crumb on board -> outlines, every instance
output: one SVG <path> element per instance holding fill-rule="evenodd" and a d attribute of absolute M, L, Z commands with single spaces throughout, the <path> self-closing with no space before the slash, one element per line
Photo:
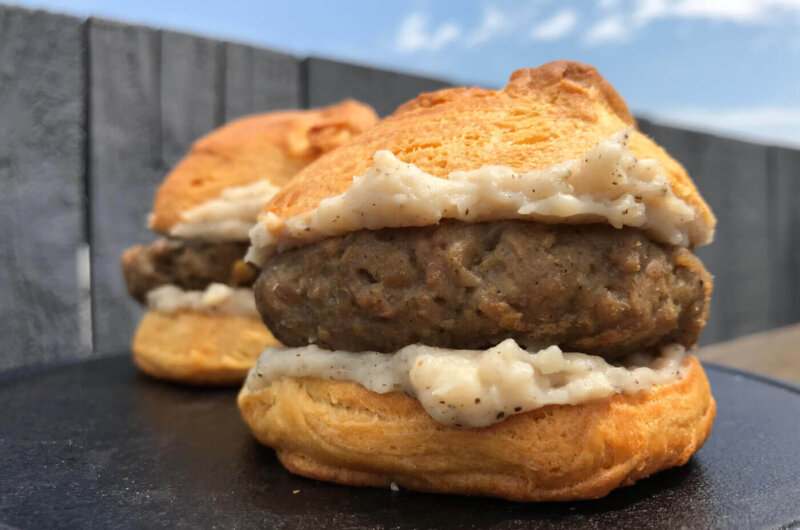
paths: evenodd
<path fill-rule="evenodd" d="M 301 491 L 298 489 L 297 490 L 293 490 L 292 493 L 293 494 L 297 494 Z"/>
<path fill-rule="evenodd" d="M 390 490 L 394 492 L 399 492 L 400 490 L 399 486 L 394 482 L 391 482 L 390 486 Z"/>

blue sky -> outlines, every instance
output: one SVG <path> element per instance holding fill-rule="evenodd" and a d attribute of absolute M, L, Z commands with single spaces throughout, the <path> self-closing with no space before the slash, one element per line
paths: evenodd
<path fill-rule="evenodd" d="M 800 146 L 800 0 L 620 0 L 566 1 L 551 0 L 487 1 L 409 0 L 405 1 L 285 0 L 280 2 L 184 0 L 169 1 L 141 0 L 23 0 L 20 4 L 82 15 L 94 15 L 192 32 L 284 50 L 301 55 L 316 55 L 431 75 L 460 83 L 501 87 L 514 69 L 538 65 L 554 59 L 573 59 L 592 64 L 617 87 L 635 113 L 660 120 L 749 139 Z"/>

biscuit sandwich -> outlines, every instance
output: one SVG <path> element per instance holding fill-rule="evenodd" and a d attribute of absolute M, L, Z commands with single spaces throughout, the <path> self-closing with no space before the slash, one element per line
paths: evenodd
<path fill-rule="evenodd" d="M 286 111 L 243 117 L 227 124 L 199 139 L 168 175 L 157 191 L 149 227 L 163 237 L 152 243 L 127 249 L 122 258 L 123 273 L 129 293 L 147 308 L 132 344 L 134 360 L 141 370 L 155 377 L 184 383 L 218 385 L 239 384 L 265 347 L 279 344 L 262 322 L 256 309 L 252 287 L 257 272 L 242 260 L 248 246 L 248 233 L 266 202 L 293 176 L 321 155 L 345 143 L 378 120 L 370 107 L 354 101 L 347 101 L 322 109 Z"/>
<path fill-rule="evenodd" d="M 398 486 L 428 492 L 491 496 L 520 501 L 593 499 L 659 471 L 686 463 L 708 438 L 716 408 L 703 367 L 691 353 L 707 319 L 713 281 L 692 249 L 711 241 L 716 219 L 682 166 L 638 129 L 622 98 L 592 66 L 563 61 L 514 72 L 504 89 L 454 88 L 418 96 L 356 139 L 305 168 L 268 203 L 252 233 L 248 260 L 262 269 L 254 286 L 258 311 L 283 347 L 267 348 L 249 374 L 237 400 L 244 419 L 257 439 L 272 448 L 288 471 L 316 479 L 361 486 Z"/>

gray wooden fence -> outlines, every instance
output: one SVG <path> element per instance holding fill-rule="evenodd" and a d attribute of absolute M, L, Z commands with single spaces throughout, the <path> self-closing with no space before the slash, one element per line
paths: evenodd
<path fill-rule="evenodd" d="M 368 102 L 383 116 L 418 93 L 448 86 L 446 82 L 312 57 L 301 59 L 282 53 L 190 35 L 95 19 L 86 20 L 0 5 L 0 335 L 5 339 L 0 355 L 0 369 L 126 349 L 142 311 L 126 294 L 118 266 L 120 251 L 132 244 L 154 239 L 144 223 L 157 184 L 196 138 L 226 121 L 245 114 L 281 108 L 318 106 L 352 97 Z M 800 151 L 762 146 L 664 126 L 640 119 L 640 127 L 684 163 L 720 219 L 716 242 L 698 252 L 717 279 L 711 317 L 702 343 L 712 343 L 800 320 L 800 241 L 793 236 L 800 228 L 800 211 L 794 206 L 800 199 Z M 90 285 L 81 267 L 88 248 L 91 266 Z"/>

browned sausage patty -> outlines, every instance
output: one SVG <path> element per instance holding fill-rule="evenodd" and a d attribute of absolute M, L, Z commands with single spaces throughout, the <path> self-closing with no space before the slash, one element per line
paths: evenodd
<path fill-rule="evenodd" d="M 557 344 L 564 349 L 612 357 L 673 341 L 689 346 L 695 343 L 706 320 L 712 279 L 691 250 L 655 244 L 638 229 L 616 229 L 607 225 L 550 225 L 521 221 L 501 221 L 475 224 L 447 221 L 435 226 L 360 231 L 275 255 L 266 263 L 255 286 L 257 306 L 269 328 L 279 340 L 290 347 L 314 343 L 327 349 L 392 352 L 414 342 L 449 348 L 482 349 L 510 337 L 532 348 Z"/>
<path fill-rule="evenodd" d="M 254 271 L 241 261 L 248 247 L 247 242 L 220 242 L 186 241 L 174 239 L 160 239 L 150 244 L 134 246 L 126 250 L 122 258 L 122 268 L 128 290 L 133 297 L 140 301 L 144 301 L 146 292 L 162 285 L 171 284 L 190 290 L 200 290 L 215 282 L 238 286 L 251 285 L 255 279 Z"/>

